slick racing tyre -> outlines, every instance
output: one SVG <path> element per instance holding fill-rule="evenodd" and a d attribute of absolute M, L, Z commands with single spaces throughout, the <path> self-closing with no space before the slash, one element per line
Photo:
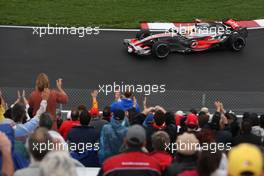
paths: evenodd
<path fill-rule="evenodd" d="M 154 43 L 152 47 L 152 53 L 155 57 L 159 59 L 163 59 L 167 58 L 170 53 L 170 48 L 168 44 L 166 42 L 162 41 L 157 41 L 159 42 Z"/>
<path fill-rule="evenodd" d="M 142 30 L 138 32 L 137 31 L 136 38 L 139 40 L 141 40 L 151 35 L 150 31 L 148 30 Z"/>
<path fill-rule="evenodd" d="M 245 47 L 246 43 L 246 42 L 244 38 L 240 36 L 235 35 L 231 37 L 230 45 L 232 50 L 236 51 L 240 51 Z"/>

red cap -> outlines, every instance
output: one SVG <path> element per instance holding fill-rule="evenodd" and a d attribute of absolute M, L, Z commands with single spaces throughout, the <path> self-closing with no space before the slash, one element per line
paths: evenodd
<path fill-rule="evenodd" d="M 191 114 L 188 114 L 187 118 L 185 123 L 186 123 L 187 126 L 198 126 L 198 118 L 195 114 L 189 113 Z"/>

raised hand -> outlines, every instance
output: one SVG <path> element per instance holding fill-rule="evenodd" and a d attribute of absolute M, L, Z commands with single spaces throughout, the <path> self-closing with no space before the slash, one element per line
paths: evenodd
<path fill-rule="evenodd" d="M 92 98 L 97 98 L 98 94 L 98 90 L 93 90 L 91 93 Z"/>
<path fill-rule="evenodd" d="M 58 89 L 61 90 L 62 88 L 62 79 L 61 78 L 57 80 L 56 79 L 56 84 Z"/>

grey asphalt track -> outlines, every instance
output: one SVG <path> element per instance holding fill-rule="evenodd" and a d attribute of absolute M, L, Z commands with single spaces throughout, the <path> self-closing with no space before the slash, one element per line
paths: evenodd
<path fill-rule="evenodd" d="M 38 73 L 43 72 L 47 73 L 52 81 L 58 78 L 64 78 L 64 87 L 71 88 L 96 88 L 99 84 L 103 84 L 123 81 L 130 84 L 166 84 L 166 88 L 170 90 L 194 90 L 231 91 L 260 92 L 264 90 L 263 68 L 264 64 L 264 30 L 250 30 L 246 48 L 241 52 L 235 52 L 223 50 L 189 54 L 171 54 L 167 60 L 160 61 L 155 59 L 150 56 L 144 57 L 137 57 L 128 54 L 122 43 L 122 39 L 127 38 L 131 38 L 135 36 L 135 32 L 102 32 L 96 36 L 88 36 L 81 38 L 74 36 L 45 36 L 41 38 L 32 34 L 33 29 L 18 29 L 0 28 L 0 87 L 33 87 L 35 78 Z"/>

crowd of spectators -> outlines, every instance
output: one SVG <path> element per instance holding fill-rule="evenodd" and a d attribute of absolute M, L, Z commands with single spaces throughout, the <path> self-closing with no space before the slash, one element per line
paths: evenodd
<path fill-rule="evenodd" d="M 25 92 L 18 92 L 17 100 L 9 107 L 0 90 L 0 159 L 1 175 L 6 176 L 59 176 L 64 175 L 75 176 L 80 168 L 99 167 L 98 176 L 140 175 L 157 176 L 169 176 L 264 176 L 263 166 L 264 120 L 264 116 L 251 112 L 245 112 L 240 120 L 234 112 L 225 110 L 224 105 L 220 100 L 214 103 L 215 109 L 211 114 L 206 106 L 198 110 L 194 109 L 185 112 L 181 111 L 173 112 L 166 109 L 160 105 L 149 107 L 145 97 L 141 108 L 132 91 L 120 92 L 116 89 L 112 104 L 102 107 L 98 104 L 97 98 L 98 94 L 97 90 L 90 92 L 91 105 L 77 105 L 72 108 L 66 119 L 61 123 L 55 114 L 57 104 L 67 104 L 69 97 L 63 88 L 61 79 L 56 80 L 57 89 L 51 89 L 49 79 L 46 74 L 42 73 L 37 76 L 35 90 L 27 98 Z"/>

